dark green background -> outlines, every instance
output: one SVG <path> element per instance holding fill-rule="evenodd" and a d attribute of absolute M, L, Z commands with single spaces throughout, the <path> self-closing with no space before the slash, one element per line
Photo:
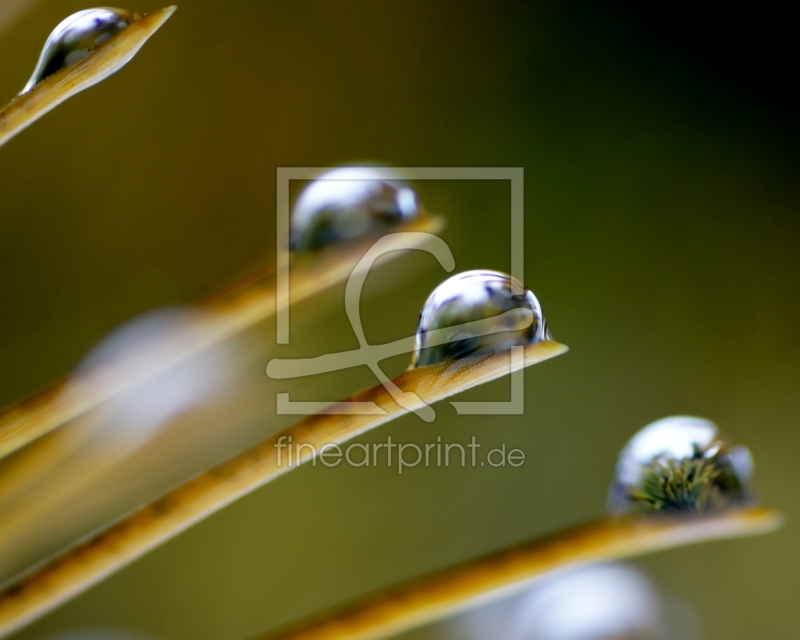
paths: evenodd
<path fill-rule="evenodd" d="M 439 405 L 433 426 L 408 415 L 362 440 L 467 441 L 473 433 L 486 446 L 505 442 L 528 453 L 521 469 L 415 469 L 401 476 L 391 469 L 304 468 L 249 496 L 159 549 L 19 635 L 31 639 L 82 626 L 117 626 L 163 638 L 245 638 L 377 588 L 600 514 L 617 453 L 633 432 L 654 419 L 677 413 L 710 417 L 753 451 L 762 498 L 787 514 L 787 526 L 771 536 L 676 550 L 640 560 L 662 587 L 695 606 L 711 639 L 790 638 L 800 631 L 800 558 L 797 548 L 800 343 L 798 167 L 794 114 L 697 60 L 676 42 L 649 33 L 625 11 L 584 4 L 418 2 L 292 2 L 186 0 L 172 19 L 121 73 L 71 100 L 0 150 L 0 403 L 7 404 L 65 373 L 110 329 L 145 310 L 196 299 L 274 248 L 276 166 L 325 166 L 368 159 L 399 166 L 508 166 L 525 168 L 526 282 L 541 300 L 554 336 L 570 346 L 571 353 L 526 372 L 526 415 L 509 417 L 457 417 L 449 405 Z M 500 183 L 431 182 L 415 185 L 426 206 L 449 219 L 445 237 L 456 256 L 457 268 L 508 268 L 508 188 Z M 411 334 L 423 299 L 445 275 L 428 255 L 404 257 L 404 270 L 374 277 L 362 313 L 369 340 L 381 343 Z M 10 98 L 27 80 L 46 35 L 64 16 L 86 6 L 70 0 L 43 0 L 0 38 L 0 95 Z M 293 339 L 307 355 L 356 346 L 336 291 L 296 309 Z M 303 399 L 334 399 L 374 383 L 367 371 L 351 371 L 297 393 Z M 470 397 L 504 399 L 509 382 L 500 380 Z M 252 365 L 251 382 L 274 394 L 263 372 L 267 356 Z M 394 375 L 405 362 L 391 362 L 385 370 Z"/>

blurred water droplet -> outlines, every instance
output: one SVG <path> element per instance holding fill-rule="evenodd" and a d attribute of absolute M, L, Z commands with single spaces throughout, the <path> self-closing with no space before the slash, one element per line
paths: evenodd
<path fill-rule="evenodd" d="M 251 354 L 251 338 L 238 342 L 229 340 L 198 352 L 195 348 L 216 328 L 216 317 L 195 309 L 178 308 L 155 311 L 131 320 L 99 342 L 65 384 L 63 402 L 90 407 L 63 427 L 28 445 L 5 463 L 0 484 L 0 513 L 4 514 L 0 540 L 0 582 L 188 479 L 262 438 L 263 412 L 254 420 L 255 401 L 241 393 L 241 384 L 253 377 L 242 355 Z M 255 384 L 247 391 L 263 398 L 263 389 Z"/>
<path fill-rule="evenodd" d="M 714 423 L 696 417 L 676 416 L 657 421 L 645 427 L 632 438 L 621 453 L 609 498 L 609 511 L 614 514 L 637 513 L 706 513 L 744 505 L 755 501 L 752 485 L 753 462 L 748 449 L 743 446 L 734 446 L 718 429 Z"/>
<path fill-rule="evenodd" d="M 508 634 L 502 634 L 509 640 L 651 640 L 688 640 L 701 637 L 701 632 L 696 623 L 688 625 L 686 620 L 679 620 L 667 608 L 659 591 L 643 573 L 624 565 L 600 565 L 573 570 L 547 578 L 528 593 L 521 602 Z"/>
<path fill-rule="evenodd" d="M 232 366 L 226 349 L 215 349 L 163 369 L 163 362 L 170 362 L 177 355 L 187 352 L 204 330 L 207 320 L 200 312 L 177 308 L 150 312 L 127 323 L 102 340 L 79 365 L 66 393 L 80 393 L 83 376 L 88 374 L 97 382 L 112 389 L 132 385 L 130 389 L 116 395 L 94 412 L 96 422 L 103 425 L 97 435 L 115 447 L 130 450 L 145 442 L 164 425 L 183 413 L 217 400 L 227 386 L 227 374 Z"/>
<path fill-rule="evenodd" d="M 500 272 L 485 270 L 474 270 L 455 275 L 438 286 L 428 298 L 421 312 L 416 338 L 416 346 L 413 366 L 419 367 L 481 354 L 488 354 L 515 346 L 528 344 L 550 338 L 539 302 L 533 293 L 510 276 Z M 504 318 L 496 320 L 503 325 L 494 327 L 495 333 L 483 335 L 460 325 L 493 318 L 505 313 Z M 429 336 L 431 332 L 440 329 L 453 329 L 445 334 L 447 342 L 432 345 Z M 515 328 L 523 315 L 512 312 L 521 310 L 526 318 L 533 320 L 522 324 L 525 328 L 521 330 Z"/>
<path fill-rule="evenodd" d="M 22 92 L 27 93 L 43 80 L 63 68 L 75 63 L 84 58 L 113 36 L 136 20 L 136 14 L 122 9 L 110 8 L 94 8 L 77 12 L 64 20 L 58 25 L 47 39 L 34 72 Z"/>
<path fill-rule="evenodd" d="M 118 365 L 120 358 L 140 357 L 143 353 L 139 349 L 146 340 L 154 342 L 166 339 L 172 325 L 184 317 L 188 317 L 188 308 L 170 307 L 147 312 L 126 322 L 113 330 L 99 341 L 81 361 L 76 368 L 75 373 L 83 373 L 93 369 L 104 368 L 112 369 Z"/>
<path fill-rule="evenodd" d="M 393 226 L 416 217 L 420 213 L 415 193 L 399 179 L 398 175 L 385 168 L 369 167 L 340 167 L 326 172 L 306 186 L 298 198 L 292 212 L 290 244 L 291 250 L 297 252 L 314 250 L 332 244 L 365 235 L 385 232 Z"/>

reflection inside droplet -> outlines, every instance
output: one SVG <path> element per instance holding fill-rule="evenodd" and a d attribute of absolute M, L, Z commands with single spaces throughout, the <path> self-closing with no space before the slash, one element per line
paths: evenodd
<path fill-rule="evenodd" d="M 402 183 L 394 173 L 385 168 L 369 167 L 343 167 L 328 171 L 307 185 L 298 198 L 292 212 L 291 224 L 290 247 L 292 251 L 299 252 L 312 250 L 367 234 L 384 232 L 399 223 L 410 220 L 418 215 L 419 209 L 414 191 Z"/>
<path fill-rule="evenodd" d="M 497 271 L 478 270 L 461 273 L 448 279 L 433 291 L 425 303 L 420 315 L 413 366 L 419 367 L 476 355 L 487 354 L 516 346 L 529 344 L 550 338 L 539 302 L 532 292 L 510 276 Z M 496 322 L 504 324 L 493 328 L 496 332 L 484 335 L 462 325 L 469 323 L 495 318 L 502 315 Z M 451 329 L 444 334 L 445 340 L 438 339 L 436 344 L 431 344 L 430 332 L 443 329 Z M 523 314 L 533 321 L 518 323 Z M 521 323 L 525 328 L 520 330 L 513 327 Z"/>
<path fill-rule="evenodd" d="M 676 416 L 657 421 L 645 427 L 632 438 L 621 453 L 609 499 L 609 511 L 614 514 L 635 513 L 708 513 L 753 502 L 752 477 L 753 463 L 748 449 L 743 446 L 733 446 L 713 423 L 699 418 Z"/>
<path fill-rule="evenodd" d="M 80 11 L 70 16 L 61 22 L 47 39 L 34 72 L 22 92 L 27 93 L 43 80 L 63 68 L 75 63 L 84 58 L 113 36 L 136 20 L 136 14 L 122 9 L 110 8 L 96 8 Z"/>

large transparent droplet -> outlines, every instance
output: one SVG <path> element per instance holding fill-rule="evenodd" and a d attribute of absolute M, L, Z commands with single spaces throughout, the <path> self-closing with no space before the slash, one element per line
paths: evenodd
<path fill-rule="evenodd" d="M 388 169 L 375 167 L 343 167 L 328 171 L 307 185 L 298 198 L 292 212 L 291 223 L 290 248 L 296 252 L 314 250 L 324 246 L 366 235 L 384 233 L 397 224 L 410 220 L 420 214 L 415 193 Z"/>
<path fill-rule="evenodd" d="M 427 300 L 421 312 L 416 338 L 416 346 L 413 366 L 419 367 L 476 355 L 486 354 L 550 338 L 539 302 L 532 292 L 510 276 L 497 271 L 475 270 L 453 276 L 437 287 Z M 486 321 L 477 326 L 465 324 Z"/>
<path fill-rule="evenodd" d="M 722 434 L 714 423 L 696 417 L 676 416 L 657 421 L 645 427 L 632 438 L 621 453 L 609 498 L 609 511 L 614 514 L 640 513 L 653 514 L 709 513 L 747 504 L 755 500 L 752 484 L 753 462 L 748 449 L 743 446 L 735 446 Z"/>
<path fill-rule="evenodd" d="M 84 58 L 113 36 L 128 26 L 137 19 L 137 15 L 129 11 L 115 8 L 95 8 L 81 11 L 70 16 L 61 22 L 47 39 L 34 72 L 22 92 L 27 93 L 43 80 L 63 68 L 75 63 Z"/>

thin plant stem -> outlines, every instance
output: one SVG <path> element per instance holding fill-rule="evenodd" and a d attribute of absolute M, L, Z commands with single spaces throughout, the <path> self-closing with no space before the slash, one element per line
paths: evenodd
<path fill-rule="evenodd" d="M 334 404 L 325 412 L 313 415 L 189 481 L 150 504 L 136 511 L 101 533 L 28 573 L 6 588 L 0 596 L 0 637 L 10 634 L 35 620 L 225 506 L 301 464 L 313 459 L 327 445 L 340 444 L 413 410 L 563 353 L 568 349 L 554 340 L 525 345 L 521 358 L 515 358 L 507 351 L 408 370 L 391 382 L 409 395 L 416 394 L 418 406 L 400 406 L 382 384 L 341 402 L 375 403 L 383 413 L 340 414 L 341 403 Z M 278 444 L 290 438 L 297 452 L 293 466 L 282 458 Z"/>
<path fill-rule="evenodd" d="M 4 33 L 10 25 L 14 23 L 22 14 L 39 0 L 4 0 L 0 5 L 0 36 Z"/>
<path fill-rule="evenodd" d="M 260 636 L 261 640 L 374 640 L 386 638 L 514 594 L 526 589 L 537 579 L 553 571 L 581 564 L 617 560 L 709 540 L 767 533 L 780 525 L 781 517 L 769 508 L 756 507 L 725 512 L 716 516 L 677 518 L 652 517 L 606 518 L 506 549 L 373 595 L 350 607 L 338 610 L 291 630 Z"/>
<path fill-rule="evenodd" d="M 67 99 L 101 81 L 118 70 L 133 58 L 144 44 L 164 23 L 178 7 L 171 6 L 141 17 L 99 47 L 84 59 L 62 69 L 45 79 L 30 91 L 16 97 L 4 108 L 0 111 L 0 148 L 9 140 Z"/>
<path fill-rule="evenodd" d="M 122 353 L 114 364 L 96 367 L 56 382 L 37 393 L 0 411 L 0 459 L 110 399 L 136 386 L 272 316 L 277 312 L 275 269 L 264 268 L 196 307 L 204 319 L 200 324 L 194 322 L 195 314 L 188 312 L 185 318 L 177 318 L 175 329 L 169 335 L 184 334 L 180 343 L 137 345 L 131 354 Z M 293 303 L 304 300 L 345 280 L 375 239 L 367 239 L 332 247 L 314 254 L 300 257 L 291 267 L 291 299 Z M 420 231 L 432 234 L 444 227 L 442 217 L 426 215 L 416 220 L 397 227 L 396 231 Z M 385 256 L 390 259 L 399 255 L 401 251 L 392 251 Z"/>

